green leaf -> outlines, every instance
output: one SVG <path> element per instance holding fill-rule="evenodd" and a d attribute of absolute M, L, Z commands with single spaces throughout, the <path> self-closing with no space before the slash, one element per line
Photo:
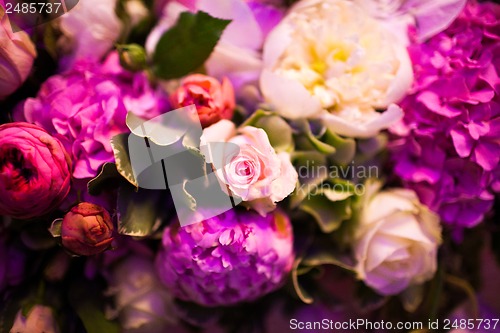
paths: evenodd
<path fill-rule="evenodd" d="M 335 147 L 335 151 L 332 157 L 334 161 L 340 164 L 347 164 L 351 162 L 354 158 L 356 151 L 356 141 L 351 138 L 343 138 L 338 135 L 327 128 L 324 134 L 320 139 L 323 142 L 333 147 Z"/>
<path fill-rule="evenodd" d="M 117 209 L 118 225 L 118 233 L 136 237 L 143 237 L 152 234 L 159 226 L 161 222 L 159 215 L 158 206 L 161 196 L 160 191 L 155 191 L 140 189 L 136 192 L 131 186 L 121 186 L 118 191 Z"/>
<path fill-rule="evenodd" d="M 138 183 L 134 175 L 130 160 L 128 146 L 128 140 L 129 134 L 124 133 L 114 136 L 111 140 L 111 144 L 113 151 L 116 164 L 117 171 L 129 182 L 137 188 L 138 187 Z"/>
<path fill-rule="evenodd" d="M 240 127 L 251 126 L 263 129 L 267 134 L 271 144 L 276 152 L 292 152 L 294 148 L 293 131 L 289 124 L 282 118 L 272 112 L 259 109 L 250 116 Z"/>
<path fill-rule="evenodd" d="M 87 332 L 88 333 L 120 333 L 120 328 L 117 322 L 111 321 L 106 318 L 102 307 L 103 303 L 99 296 L 103 292 L 99 290 L 94 286 L 95 282 L 82 280 L 78 282 L 73 283 L 69 291 L 69 299 L 70 303 L 80 318 Z"/>
<path fill-rule="evenodd" d="M 179 18 L 175 25 L 163 34 L 156 47 L 153 57 L 153 72 L 159 77 L 163 79 L 172 79 L 181 77 L 191 72 L 203 64 L 212 52 L 224 30 L 231 21 L 215 18 L 204 12 L 200 11 L 194 14 L 189 12 L 182 12 Z"/>
<path fill-rule="evenodd" d="M 102 167 L 100 173 L 96 177 L 92 179 L 88 182 L 87 187 L 89 194 L 94 195 L 99 195 L 106 187 L 111 181 L 115 181 L 121 179 L 121 175 L 118 171 L 115 163 L 105 163 Z"/>
<path fill-rule="evenodd" d="M 310 196 L 310 192 L 317 189 L 322 182 L 328 177 L 328 170 L 326 166 L 326 157 L 321 153 L 314 151 L 296 151 L 291 154 L 291 159 L 294 166 L 298 172 L 298 182 L 299 182 L 294 191 L 290 196 L 290 204 L 291 208 L 296 208 L 306 197 Z"/>
<path fill-rule="evenodd" d="M 299 120 L 294 123 L 298 131 L 295 135 L 295 141 L 297 146 L 301 150 L 315 150 L 325 155 L 330 155 L 336 152 L 336 148 L 328 143 L 321 141 L 320 139 L 324 134 L 327 128 L 323 127 L 320 131 L 320 134 L 317 136 L 313 133 L 311 127 L 312 123 L 306 120 Z"/>
<path fill-rule="evenodd" d="M 349 197 L 341 201 L 332 202 L 324 193 L 319 193 L 321 194 L 314 195 L 305 200 L 300 204 L 299 209 L 313 216 L 323 233 L 330 233 L 338 229 L 343 221 L 347 220 L 352 217 L 351 201 Z M 337 199 L 341 194 L 330 192 L 328 195 Z"/>
<path fill-rule="evenodd" d="M 284 152 L 292 152 L 294 148 L 294 143 L 292 134 L 292 130 L 285 120 L 278 116 L 267 116 L 260 119 L 255 123 L 255 127 L 262 128 L 267 134 L 271 144 L 277 153 Z"/>

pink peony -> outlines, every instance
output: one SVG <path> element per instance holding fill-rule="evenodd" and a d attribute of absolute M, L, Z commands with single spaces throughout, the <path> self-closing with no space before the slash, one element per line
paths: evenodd
<path fill-rule="evenodd" d="M 252 212 L 230 210 L 218 216 L 181 228 L 176 222 L 164 230 L 162 247 L 157 257 L 156 264 L 161 281 L 167 286 L 177 298 L 207 306 L 229 305 L 244 301 L 252 301 L 280 287 L 283 283 L 293 264 L 293 236 L 290 222 L 287 216 L 278 211 L 265 217 Z"/>
<path fill-rule="evenodd" d="M 64 142 L 75 163 L 73 173 L 74 178 L 87 178 L 96 176 L 102 163 L 114 161 L 110 140 L 114 136 L 120 133 L 129 132 L 125 122 L 127 111 L 131 111 L 142 118 L 151 118 L 165 111 L 168 102 L 161 92 L 152 89 L 144 73 L 133 74 L 121 68 L 117 53 L 112 53 L 103 64 L 81 60 L 72 69 L 60 75 L 56 75 L 48 79 L 42 86 L 36 98 L 28 98 L 24 104 L 24 115 L 27 120 L 43 127 L 52 134 L 58 134 L 65 138 Z"/>
<path fill-rule="evenodd" d="M 0 215 L 8 215 L 16 218 L 27 219 L 43 215 L 58 207 L 68 194 L 71 180 L 70 172 L 71 164 L 69 157 L 60 141 L 49 134 L 43 129 L 33 124 L 19 122 L 0 125 Z"/>
<path fill-rule="evenodd" d="M 231 119 L 235 108 L 235 100 L 233 88 L 231 83 L 228 79 L 224 78 L 221 85 L 218 80 L 208 76 L 199 74 L 193 74 L 183 79 L 180 87 L 169 97 L 173 108 L 179 108 L 194 104 L 196 106 L 202 127 L 207 127 L 217 122 L 222 119 Z"/>

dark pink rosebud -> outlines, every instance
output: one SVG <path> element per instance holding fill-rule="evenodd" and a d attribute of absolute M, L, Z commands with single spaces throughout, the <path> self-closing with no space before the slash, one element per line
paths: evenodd
<path fill-rule="evenodd" d="M 207 127 L 217 122 L 222 119 L 231 119 L 235 108 L 235 99 L 233 87 L 231 83 L 228 79 L 224 78 L 222 84 L 214 78 L 200 74 L 194 74 L 188 76 L 182 80 L 181 85 L 170 97 L 171 103 L 174 108 L 179 108 L 194 104 L 196 106 L 200 121 L 203 128 Z"/>
<path fill-rule="evenodd" d="M 0 125 L 0 215 L 6 215 L 21 219 L 27 219 L 43 215 L 58 207 L 70 191 L 71 171 L 71 162 L 67 153 L 60 141 L 49 134 L 42 128 L 32 124 L 21 122 Z"/>
<path fill-rule="evenodd" d="M 110 214 L 101 206 L 94 204 L 83 202 L 72 208 L 64 217 L 61 227 L 61 234 L 62 244 L 66 249 L 75 254 L 88 256 L 97 254 L 104 251 L 109 248 L 113 239 L 113 225 Z"/>

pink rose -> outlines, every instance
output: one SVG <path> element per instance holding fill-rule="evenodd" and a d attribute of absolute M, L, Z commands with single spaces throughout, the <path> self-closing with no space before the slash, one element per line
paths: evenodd
<path fill-rule="evenodd" d="M 208 151 L 206 155 L 207 162 L 224 166 L 215 173 L 218 178 L 230 192 L 229 194 L 238 196 L 249 206 L 254 209 L 262 215 L 273 210 L 278 202 L 282 200 L 293 191 L 298 179 L 298 175 L 291 163 L 288 154 L 284 152 L 277 154 L 269 141 L 267 134 L 263 129 L 247 126 L 236 130 L 234 124 L 227 120 L 223 120 L 205 129 L 201 138 L 201 146 L 205 151 L 208 143 L 227 142 L 238 145 L 239 151 L 237 155 L 228 153 L 222 156 L 217 156 Z"/>
<path fill-rule="evenodd" d="M 233 88 L 231 83 L 228 79 L 224 78 L 221 85 L 216 79 L 209 76 L 198 74 L 194 74 L 188 76 L 182 80 L 181 85 L 170 97 L 173 108 L 179 108 L 194 104 L 196 106 L 202 127 L 207 127 L 217 122 L 222 119 L 231 119 L 235 106 L 235 100 Z"/>
<path fill-rule="evenodd" d="M 14 33 L 9 20 L 5 13 L 5 9 L 0 4 L 0 91 L 0 100 L 4 99 L 18 88 L 24 82 L 31 70 L 36 53 L 35 47 L 26 33 L 21 31 Z"/>
<path fill-rule="evenodd" d="M 0 215 L 8 215 L 16 218 L 27 219 L 43 215 L 58 207 L 67 195 L 70 189 L 70 177 L 71 162 L 61 142 L 47 133 L 44 129 L 32 124 L 21 122 L 17 122 L 0 125 Z"/>
<path fill-rule="evenodd" d="M 61 235 L 62 245 L 68 250 L 78 255 L 94 255 L 104 251 L 109 248 L 113 239 L 113 224 L 109 213 L 101 206 L 85 202 L 83 202 L 72 208 L 64 217 L 61 227 Z"/>

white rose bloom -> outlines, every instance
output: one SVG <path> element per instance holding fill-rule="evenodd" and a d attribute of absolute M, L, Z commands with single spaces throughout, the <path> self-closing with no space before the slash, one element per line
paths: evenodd
<path fill-rule="evenodd" d="M 322 118 L 332 130 L 341 135 L 364 138 L 373 136 L 402 117 L 402 110 L 394 104 L 403 97 L 413 82 L 413 74 L 410 60 L 405 44 L 400 37 L 385 28 L 381 22 L 371 16 L 366 9 L 351 1 L 339 0 L 308 0 L 297 3 L 283 20 L 270 34 L 264 45 L 264 70 L 261 76 L 260 85 L 265 99 L 283 116 L 290 119 L 311 118 Z M 383 113 L 379 113 L 375 109 L 388 109 Z"/>
<path fill-rule="evenodd" d="M 71 50 L 71 60 L 69 65 L 75 60 L 79 58 L 88 58 L 98 60 L 102 57 L 110 50 L 122 31 L 122 24 L 115 12 L 117 0 L 85 0 L 79 2 L 71 11 L 60 17 L 60 27 L 63 35 L 58 42 L 61 47 L 67 51 L 70 46 Z"/>
<path fill-rule="evenodd" d="M 110 310 L 109 316 L 114 317 L 118 316 L 121 324 L 125 331 L 137 333 L 144 332 L 159 332 L 164 330 L 175 321 L 172 314 L 173 310 L 173 299 L 158 279 L 154 266 L 153 258 L 143 257 L 136 254 L 117 264 L 111 274 L 109 294 L 114 295 L 116 309 Z"/>
<path fill-rule="evenodd" d="M 420 284 L 432 278 L 436 272 L 438 247 L 441 242 L 441 229 L 438 216 L 421 204 L 413 191 L 404 189 L 394 189 L 377 193 L 365 202 L 361 216 L 360 225 L 355 238 L 354 251 L 357 263 L 356 270 L 360 279 L 379 293 L 385 295 L 397 294 L 413 284 Z"/>

